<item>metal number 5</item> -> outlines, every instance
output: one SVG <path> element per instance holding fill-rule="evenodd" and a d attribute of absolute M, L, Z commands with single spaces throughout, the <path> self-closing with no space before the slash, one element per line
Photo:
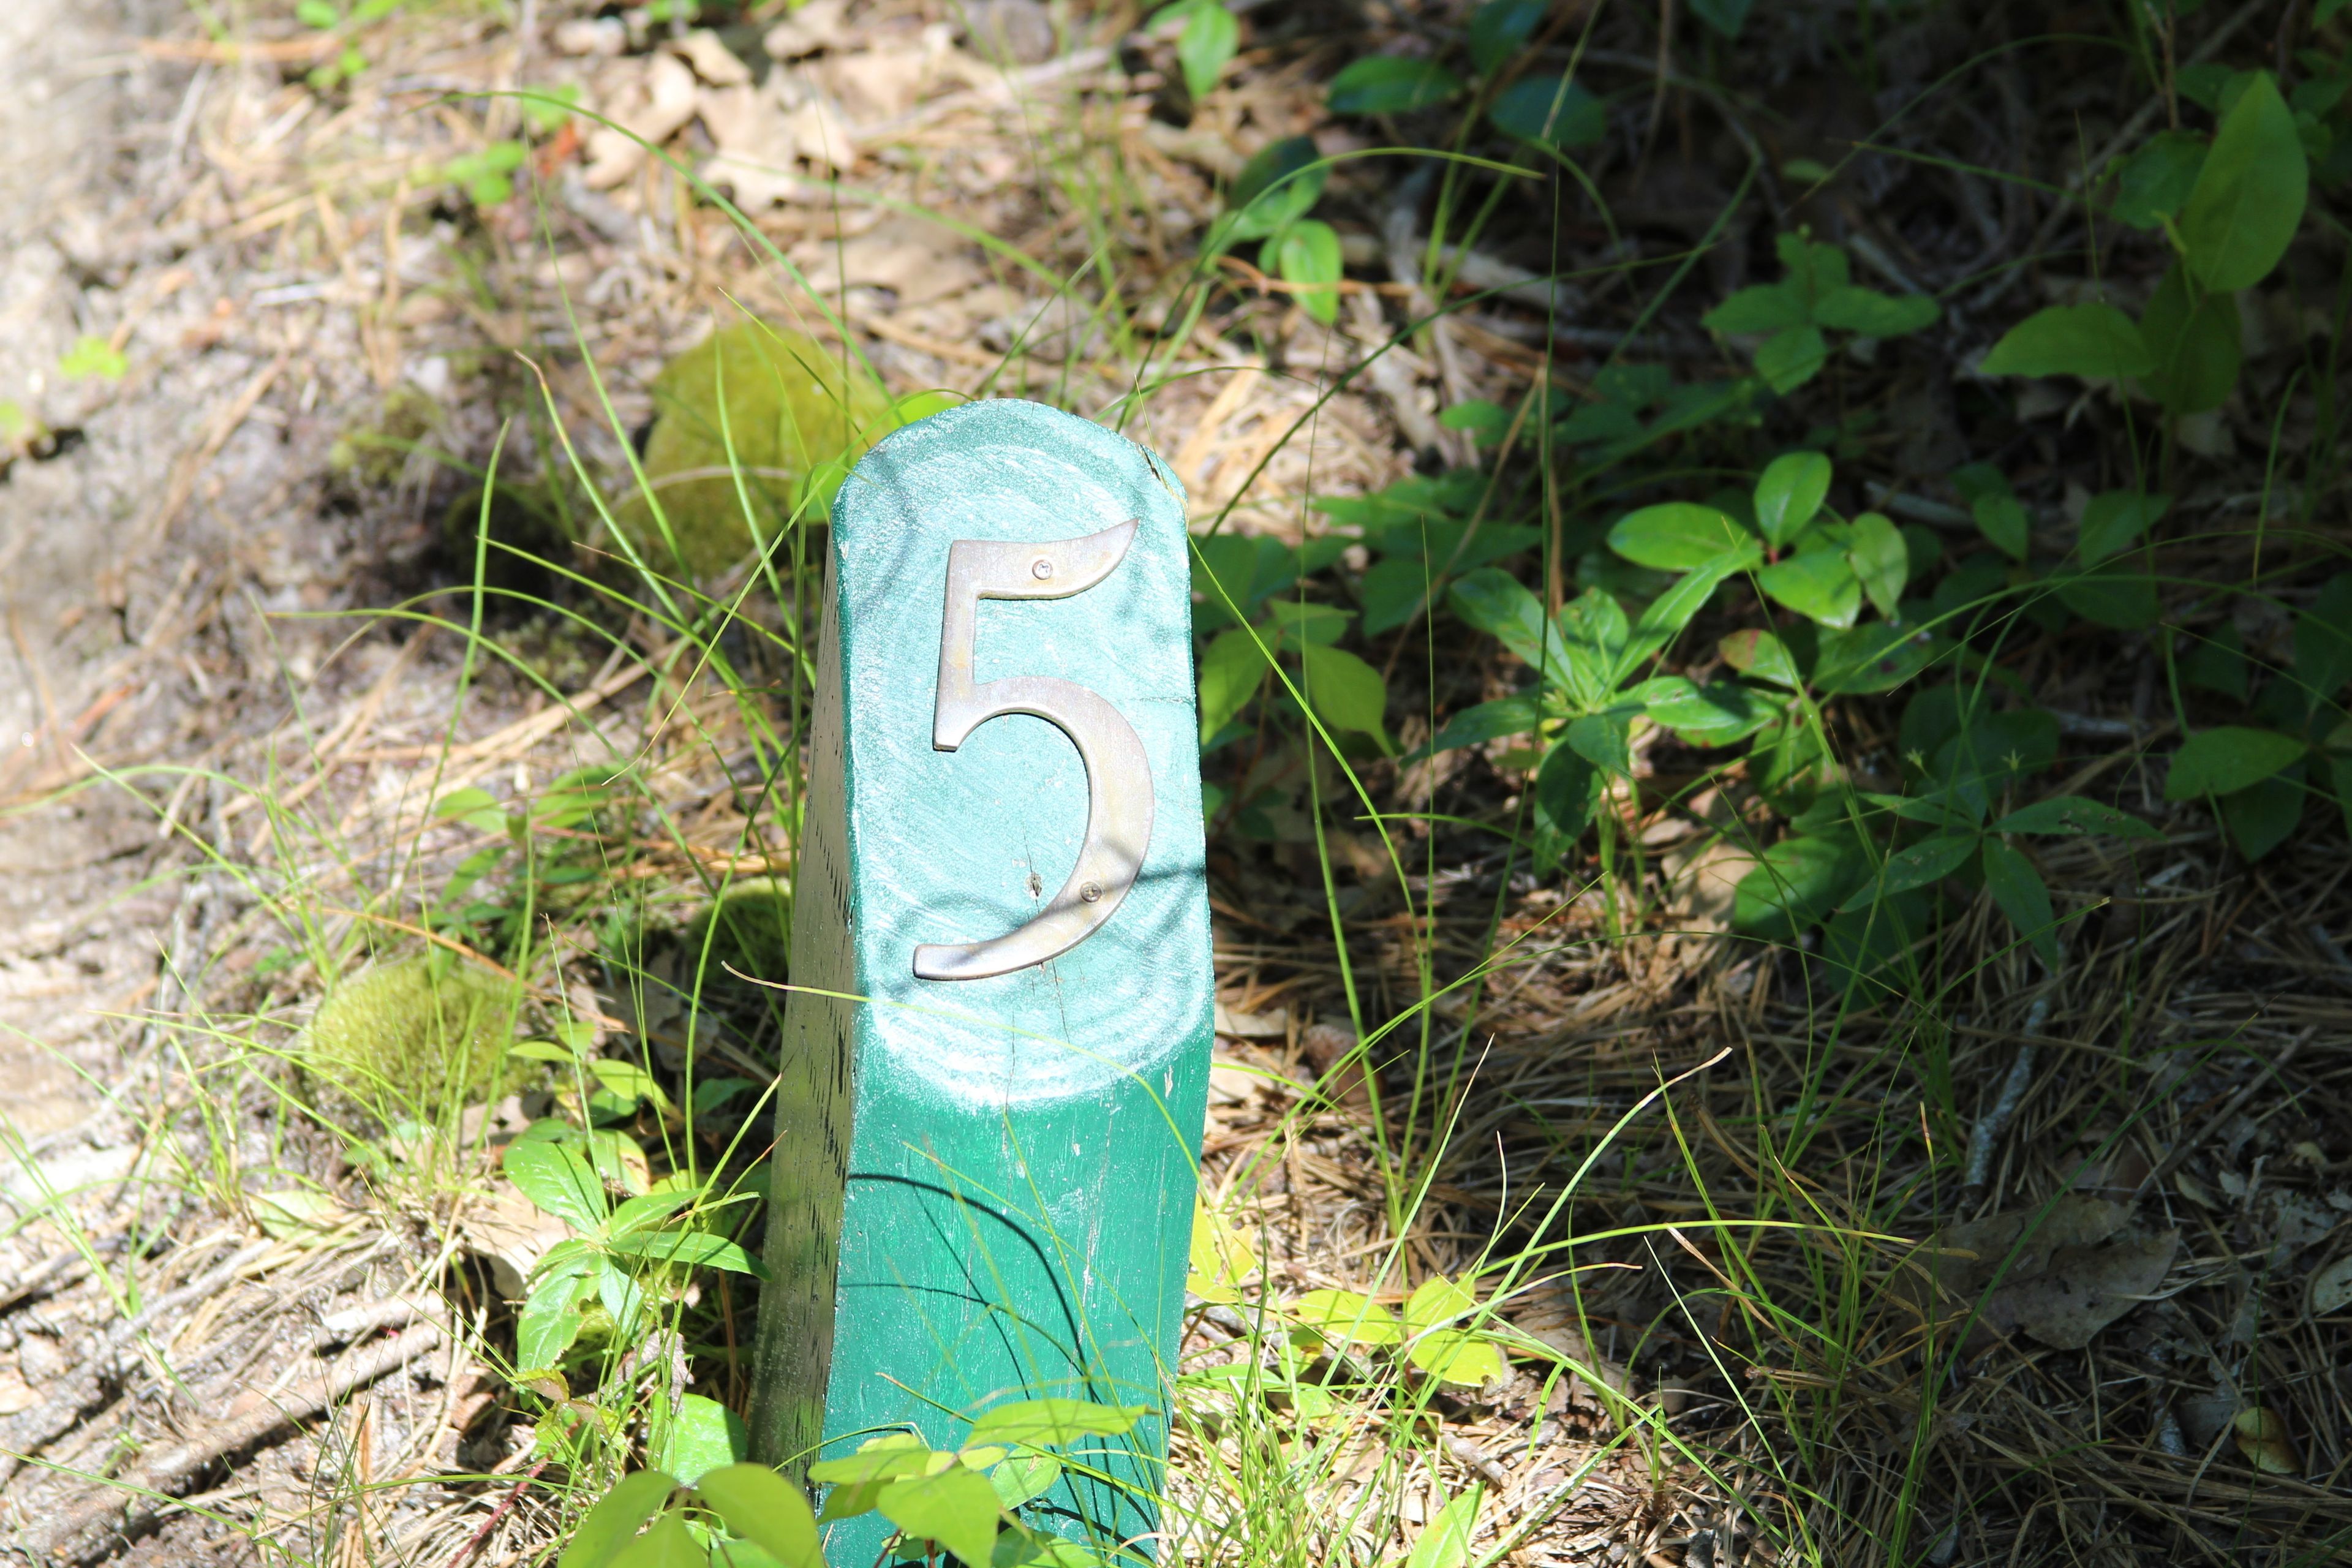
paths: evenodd
<path fill-rule="evenodd" d="M 1089 805 L 1086 835 L 1070 877 L 1040 913 L 1010 933 L 971 942 L 918 945 L 912 961 L 916 976 L 930 980 L 971 980 L 1000 975 L 1045 962 L 1076 946 L 1108 920 L 1131 888 L 1141 868 L 1152 828 L 1153 796 L 1148 755 L 1131 724 L 1101 695 L 1069 681 L 1044 677 L 1013 677 L 974 684 L 978 603 L 981 599 L 1038 600 L 1071 597 L 1103 582 L 1123 560 L 1139 525 L 1131 520 L 1088 536 L 1043 543 L 963 540 L 950 544 L 934 719 L 934 749 L 953 752 L 982 722 L 1005 714 L 1028 714 L 1054 723 L 1075 743 L 1087 773 Z"/>

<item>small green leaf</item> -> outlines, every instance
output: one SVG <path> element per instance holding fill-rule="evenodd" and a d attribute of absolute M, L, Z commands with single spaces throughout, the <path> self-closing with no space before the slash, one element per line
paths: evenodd
<path fill-rule="evenodd" d="M 677 1485 L 671 1477 L 657 1470 L 642 1470 L 626 1476 L 582 1519 L 558 1561 L 560 1568 L 607 1568 L 631 1542 L 641 1525 L 663 1507 Z"/>
<path fill-rule="evenodd" d="M 1331 80 L 1326 100 L 1329 110 L 1340 114 L 1389 114 L 1405 112 L 1444 102 L 1460 91 L 1463 85 L 1459 78 L 1433 60 L 1376 55 L 1360 58 L 1341 69 Z"/>
<path fill-rule="evenodd" d="M 2166 275 L 2142 315 L 2141 330 L 2156 367 L 2143 384 L 2170 414 L 2186 416 L 2220 407 L 2236 385 L 2242 363 L 2242 325 L 2235 296 L 2217 291 L 2192 299 L 2193 286 L 2184 267 L 2176 264 Z"/>
<path fill-rule="evenodd" d="M 1566 663 L 1557 635 L 1548 626 L 1541 604 L 1517 580 L 1501 569 L 1488 567 L 1465 575 L 1451 586 L 1448 602 L 1465 624 L 1496 637 L 1511 654 L 1559 679 Z"/>
<path fill-rule="evenodd" d="M 450 792 L 436 802 L 434 816 L 442 819 L 457 818 L 482 832 L 503 832 L 507 826 L 507 815 L 493 797 L 480 788 L 469 787 Z"/>
<path fill-rule="evenodd" d="M 1890 295 L 1852 285 L 1831 291 L 1817 302 L 1813 319 L 1817 324 L 1873 338 L 1893 338 L 1922 331 L 1940 318 L 1940 305 L 1927 294 Z"/>
<path fill-rule="evenodd" d="M 1220 230 L 1226 242 L 1264 238 L 1288 226 L 1312 207 L 1328 180 L 1329 169 L 1309 136 L 1299 135 L 1271 142 L 1252 157 L 1237 177 L 1231 194 L 1231 215 Z M 1222 12 L 1223 6 L 1211 4 L 1201 8 Z"/>
<path fill-rule="evenodd" d="M 1819 635 L 1813 684 L 1823 694 L 1871 694 L 1890 690 L 1914 679 L 1936 660 L 1945 646 L 1930 634 L 1886 622 L 1874 622 L 1843 630 L 1825 630 Z"/>
<path fill-rule="evenodd" d="M 1413 1333 L 1457 1322 L 1475 1315 L 1480 1306 L 1475 1294 L 1460 1283 L 1441 1275 L 1429 1278 L 1412 1292 L 1404 1308 L 1403 1320 L 1407 1331 Z"/>
<path fill-rule="evenodd" d="M 1738 290 L 1701 318 L 1703 326 L 1730 336 L 1770 333 L 1811 324 L 1811 318 L 1803 296 L 1785 283 L 1751 286 Z"/>
<path fill-rule="evenodd" d="M 772 1469 L 758 1464 L 734 1464 L 709 1470 L 696 1484 L 698 1492 L 732 1533 L 762 1548 L 788 1568 L 823 1568 L 822 1551 L 813 1511 L 803 1492 Z"/>
<path fill-rule="evenodd" d="M 1384 738 L 1385 682 L 1378 670 L 1360 658 L 1338 647 L 1309 643 L 1300 648 L 1306 695 L 1316 713 L 1329 726 Z"/>
<path fill-rule="evenodd" d="M 1329 225 L 1311 218 L 1295 222 L 1280 237 L 1276 269 L 1280 277 L 1297 289 L 1294 297 L 1310 317 L 1328 325 L 1335 321 L 1339 301 L 1339 286 L 1344 272 L 1339 237 Z"/>
<path fill-rule="evenodd" d="M 1438 416 L 1438 423 L 1443 428 L 1472 431 L 1481 447 L 1496 445 L 1507 432 L 1513 418 L 1512 411 L 1488 399 L 1472 398 L 1450 405 Z"/>
<path fill-rule="evenodd" d="M 716 1401 L 699 1394 L 683 1394 L 675 1413 L 662 1419 L 648 1447 L 648 1456 L 658 1468 L 675 1476 L 681 1486 L 696 1486 L 708 1473 L 738 1463 L 749 1447 L 749 1433 L 742 1419 Z"/>
<path fill-rule="evenodd" d="M 1580 756 L 1610 776 L 1630 777 L 1633 766 L 1629 741 L 1630 714 L 1607 713 L 1582 716 L 1570 721 L 1564 733 L 1564 741 Z"/>
<path fill-rule="evenodd" d="M 1817 451 L 1794 451 L 1775 458 L 1759 477 L 1753 495 L 1756 519 L 1767 542 L 1776 549 L 1784 547 L 1815 518 L 1826 498 L 1832 477 L 1831 459 Z"/>
<path fill-rule="evenodd" d="M 1994 831 L 2056 836 L 2102 835 L 2129 838 L 2161 839 L 2161 833 L 2140 818 L 2084 797 L 2065 795 L 2043 800 L 2004 816 L 1993 824 Z"/>
<path fill-rule="evenodd" d="M 1737 38 L 1752 6 L 1754 0 L 1691 0 L 1691 11 L 1726 40 Z M 1409 1568 L 1423 1568 L 1420 1563 L 1414 1563 Z"/>
<path fill-rule="evenodd" d="M 2239 851 L 2250 861 L 2261 860 L 2285 840 L 2295 829 L 2309 797 L 2304 781 L 2307 763 L 2300 758 L 2274 775 L 2233 794 L 2221 796 L 2218 803 L 2221 816 Z"/>
<path fill-rule="evenodd" d="M 2174 755 L 2166 781 L 2165 799 L 2181 802 L 2207 795 L 2229 795 L 2274 775 L 2305 754 L 2308 744 L 2301 739 L 2273 731 L 2239 726 L 2222 726 L 2200 731 L 2189 739 Z"/>
<path fill-rule="evenodd" d="M 1804 552 L 1766 566 L 1756 574 L 1757 585 L 1769 596 L 1822 626 L 1842 629 L 1854 625 L 1862 600 L 1862 584 L 1843 551 L 1824 549 Z"/>
<path fill-rule="evenodd" d="M 648 1232 L 640 1231 L 610 1238 L 606 1245 L 611 1252 L 656 1263 L 714 1268 L 764 1279 L 766 1268 L 737 1244 L 706 1231 L 667 1229 Z"/>
<path fill-rule="evenodd" d="M 1750 628 L 1727 635 L 1717 646 L 1724 661 L 1740 673 L 1794 690 L 1802 686 L 1802 678 L 1792 656 L 1778 637 L 1762 630 Z"/>
<path fill-rule="evenodd" d="M 1756 868 L 1746 874 L 1736 886 L 1733 921 L 1738 930 L 1785 941 L 1830 915 L 1870 869 L 1851 839 L 1843 837 L 1800 836 L 1781 840 L 1766 850 Z"/>
<path fill-rule="evenodd" d="M 1557 73 L 1539 73 L 1521 78 L 1497 95 L 1487 114 L 1496 130 L 1516 139 L 1563 150 L 1600 142 L 1607 132 L 1607 116 L 1604 103 L 1580 85 Z"/>
<path fill-rule="evenodd" d="M 681 1515 L 667 1511 L 656 1519 L 645 1533 L 629 1542 L 612 1562 L 612 1568 L 709 1568 L 709 1552 L 697 1542 Z"/>
<path fill-rule="evenodd" d="M 1424 1331 L 1412 1341 L 1407 1354 L 1412 1364 L 1444 1383 L 1477 1388 L 1502 1380 L 1507 1373 L 1499 1350 L 1487 1336 L 1452 1329 L 1435 1329 Z"/>
<path fill-rule="evenodd" d="M 327 0 L 300 0 L 295 8 L 296 19 L 305 26 L 322 30 L 335 27 L 341 19 L 335 6 Z"/>
<path fill-rule="evenodd" d="M 1520 695 L 1486 701 L 1453 715 L 1429 743 L 1432 754 L 1484 743 L 1493 740 L 1532 732 L 1542 720 L 1541 704 L 1531 695 Z"/>
<path fill-rule="evenodd" d="M 1013 1454 L 988 1469 L 988 1479 L 1003 1508 L 1010 1511 L 1027 1503 L 1048 1491 L 1062 1474 L 1062 1461 L 1048 1453 Z"/>
<path fill-rule="evenodd" d="M 2179 227 L 2189 267 L 2207 289 L 2226 292 L 2251 287 L 2268 276 L 2284 255 L 2302 219 L 2308 194 L 2308 164 L 2294 115 L 2268 72 L 2259 72 L 2222 116 L 2212 145 L 2180 215 Z"/>
<path fill-rule="evenodd" d="M 1404 1332 L 1394 1313 L 1360 1293 L 1339 1289 L 1319 1289 L 1308 1292 L 1287 1305 L 1286 1313 L 1297 1322 L 1314 1331 L 1319 1337 L 1339 1342 L 1379 1346 L 1399 1343 Z"/>
<path fill-rule="evenodd" d="M 1756 369 L 1776 394 L 1787 395 L 1812 380 L 1826 363 L 1827 345 L 1819 328 L 1806 325 L 1784 329 L 1769 339 L 1758 349 L 1755 357 Z"/>
<path fill-rule="evenodd" d="M 1238 26 L 1236 19 L 1218 0 L 1193 0 L 1175 49 L 1190 96 L 1196 102 L 1205 98 L 1216 86 L 1223 69 L 1237 51 Z"/>
<path fill-rule="evenodd" d="M 2178 212 L 2192 190 L 2208 153 L 2209 143 L 2203 136 L 2182 130 L 2156 132 L 2122 167 L 2112 211 L 2117 220 L 2140 230 L 2153 229 Z"/>
<path fill-rule="evenodd" d="M 2101 626 L 2126 630 L 2142 629 L 2154 624 L 2160 611 L 2154 579 L 2145 572 L 2127 566 L 2111 566 L 2063 575 L 2053 573 L 2049 580 L 2062 604 L 2085 619 Z"/>
<path fill-rule="evenodd" d="M 1430 1521 L 1413 1544 L 1404 1568 L 1463 1568 L 1469 1562 L 1482 1493 L 1476 1489 L 1450 1500 Z M 1737 32 L 1737 21 L 1728 31 Z"/>
<path fill-rule="evenodd" d="M 2029 858 L 1995 837 L 1983 841 L 1983 865 L 1987 889 L 1997 906 L 2031 945 L 2047 967 L 2055 972 L 2063 959 L 2054 935 L 2054 915 L 2047 887 Z"/>
<path fill-rule="evenodd" d="M 1564 740 L 1553 745 L 1538 770 L 1534 795 L 1539 818 L 1555 834 L 1566 841 L 1579 837 L 1589 823 L 1604 783 L 1602 773 Z"/>
<path fill-rule="evenodd" d="M 2168 510 L 2170 496 L 2120 489 L 2106 491 L 2093 499 L 2085 508 L 2078 530 L 2076 554 L 2086 564 L 2095 564 L 2111 557 L 2138 542 Z"/>
<path fill-rule="evenodd" d="M 2331 701 L 2347 680 L 2352 680 L 2352 571 L 2336 575 L 2319 591 L 2309 610 L 2295 616 L 2293 636 L 2295 682 L 2304 688 L 2308 701 L 2315 707 Z M 2224 624 L 2233 633 L 2234 625 Z"/>
<path fill-rule="evenodd" d="M 867 1441 L 851 1455 L 811 1464 L 807 1474 L 814 1482 L 837 1486 L 856 1486 L 893 1480 L 925 1473 L 933 1468 L 934 1453 L 919 1438 L 909 1434 L 889 1434 Z"/>
<path fill-rule="evenodd" d="M 1129 1431 L 1151 1408 L 1145 1405 L 1110 1405 L 1074 1398 L 1050 1398 L 1015 1402 L 992 1407 L 980 1415 L 965 1440 L 967 1447 L 995 1445 L 1034 1447 L 1068 1445 L 1085 1436 L 1118 1436 Z"/>
<path fill-rule="evenodd" d="M 1935 883 L 1953 874 L 1973 856 L 1981 838 L 1974 830 L 1937 835 L 1888 857 L 1878 880 L 1867 885 L 1843 903 L 1844 910 L 1862 908 L 1876 898 L 1888 898 Z"/>
<path fill-rule="evenodd" d="M 1755 539 L 1725 513 L 1712 507 L 1685 502 L 1668 502 L 1641 509 L 1618 521 L 1606 538 L 1612 550 L 1640 565 L 1676 572 L 1709 565 L 1727 555 L 1740 555 L 1748 561 L 1757 558 Z"/>
<path fill-rule="evenodd" d="M 1237 627 L 1224 632 L 1213 640 L 1202 660 L 1199 679 L 1200 725 L 1202 744 L 1210 741 L 1240 713 L 1258 689 L 1269 667 L 1257 637 L 1273 642 L 1272 631 L 1254 635 L 1249 629 Z"/>
<path fill-rule="evenodd" d="M 1908 547 L 1901 531 L 1883 513 L 1865 512 L 1854 519 L 1846 559 L 1873 606 L 1885 618 L 1894 620 L 1903 590 L 1909 578 Z"/>
<path fill-rule="evenodd" d="M 2030 520 L 2021 501 L 2013 495 L 1990 495 L 1979 498 L 1971 508 L 1973 518 L 1984 537 L 2014 561 L 2024 562 L 2030 550 Z"/>
<path fill-rule="evenodd" d="M 536 1205 L 583 1232 L 594 1232 L 603 1225 L 606 1212 L 604 1184 L 588 1163 L 571 1148 L 547 1142 L 519 1141 L 507 1147 L 500 1164 L 516 1187 Z"/>
<path fill-rule="evenodd" d="M 1001 1506 L 995 1490 L 987 1479 L 960 1466 L 934 1474 L 898 1480 L 882 1489 L 876 1500 L 877 1510 L 910 1537 L 938 1542 L 969 1564 L 989 1563 L 996 1541 Z"/>
<path fill-rule="evenodd" d="M 1754 689 L 1729 682 L 1717 682 L 1696 689 L 1685 680 L 1683 692 L 1649 700 L 1644 710 L 1651 720 L 1694 746 L 1709 747 L 1730 744 L 1753 733 L 1769 721 L 1776 710 Z"/>
<path fill-rule="evenodd" d="M 518 1363 L 525 1368 L 551 1368 L 556 1366 L 575 1342 L 581 1327 L 580 1307 L 596 1290 L 591 1262 L 583 1258 L 581 1268 L 562 1270 L 533 1281 L 516 1322 Z"/>
<path fill-rule="evenodd" d="M 610 1058 L 595 1058 L 585 1065 L 606 1091 L 625 1100 L 648 1101 L 659 1110 L 669 1107 L 668 1098 L 651 1073 L 637 1063 Z"/>
<path fill-rule="evenodd" d="M 1549 8 L 1549 0 L 1486 0 L 1472 16 L 1469 29 L 1469 46 L 1474 67 L 1481 76 L 1491 74 L 1507 62 L 1533 33 Z"/>
<path fill-rule="evenodd" d="M 93 378 L 112 381 L 121 380 L 127 372 L 127 359 L 107 338 L 94 334 L 82 334 L 58 362 L 60 374 L 76 379 Z"/>
<path fill-rule="evenodd" d="M 2024 320 L 2002 337 L 1981 363 L 1980 370 L 1985 375 L 2070 376 L 2097 380 L 2116 380 L 2149 374 L 2156 365 L 2138 327 L 2119 310 L 2102 302 L 2047 308 Z"/>

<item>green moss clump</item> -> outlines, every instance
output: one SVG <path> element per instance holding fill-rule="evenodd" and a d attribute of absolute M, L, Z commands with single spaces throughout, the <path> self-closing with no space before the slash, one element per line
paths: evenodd
<path fill-rule="evenodd" d="M 735 977 L 739 974 L 778 984 L 789 979 L 792 904 L 789 885 L 779 879 L 763 878 L 737 883 L 698 917 L 688 929 L 686 948 L 679 963 L 680 984 L 690 984 L 696 963 L 701 963 L 705 991 L 723 987 L 744 991 L 758 990 Z"/>
<path fill-rule="evenodd" d="M 329 470 L 354 491 L 368 492 L 388 489 L 398 482 L 414 452 L 438 434 L 446 422 L 442 407 L 433 397 L 417 387 L 403 384 L 386 394 L 375 422 L 353 426 L 333 442 L 328 458 Z"/>
<path fill-rule="evenodd" d="M 378 964 L 338 988 L 322 1003 L 305 1035 L 303 1071 L 329 1098 L 386 1120 L 406 1116 L 432 1121 L 467 1102 L 487 1099 L 499 1084 L 523 994 L 516 982 L 438 954 Z"/>
<path fill-rule="evenodd" d="M 794 517 L 823 521 L 842 478 L 869 447 L 897 423 L 888 399 L 868 374 L 806 335 L 755 321 L 721 331 L 669 362 L 652 384 L 657 409 L 643 462 L 669 527 L 667 540 L 642 492 L 630 498 L 616 520 L 653 565 L 704 577 L 719 573 L 752 553 L 756 545 L 729 462 L 730 441 L 764 539 L 772 542 Z M 726 409 L 723 428 L 719 409 L 722 384 Z"/>

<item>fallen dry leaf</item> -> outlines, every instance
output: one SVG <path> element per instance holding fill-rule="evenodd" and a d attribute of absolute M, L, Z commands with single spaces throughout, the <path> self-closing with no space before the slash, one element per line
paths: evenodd
<path fill-rule="evenodd" d="M 846 0 L 809 0 L 796 11 L 771 28 L 762 39 L 762 49 L 772 60 L 786 61 L 837 47 L 848 37 L 845 20 Z"/>
<path fill-rule="evenodd" d="M 2032 1278 L 2007 1281 L 1987 1300 L 1980 1321 L 1995 1332 L 2019 1329 L 2041 1342 L 2057 1349 L 2078 1349 L 2158 1289 L 2179 1249 L 2179 1233 L 2171 1230 L 2151 1235 L 2125 1237 L 2097 1246 L 2059 1248 L 2051 1257 L 2047 1270 Z"/>
<path fill-rule="evenodd" d="M 919 305 L 962 290 L 982 279 L 982 268 L 969 256 L 961 237 L 938 225 L 909 216 L 893 215 L 865 234 L 836 245 L 824 245 L 804 265 L 812 287 L 831 293 L 845 286 L 885 288 L 894 290 L 901 306 Z"/>
<path fill-rule="evenodd" d="M 2243 1457 L 2259 1471 L 2269 1474 L 2292 1475 L 2301 1473 L 2299 1457 L 2282 1417 L 2265 1406 L 2239 1411 L 2232 1423 L 2232 1437 Z"/>
<path fill-rule="evenodd" d="M 1983 1298 L 1972 1333 L 1979 1336 L 2019 1331 L 2053 1348 L 2078 1349 L 2158 1288 L 2179 1249 L 2179 1233 L 2122 1234 L 2129 1211 L 2119 1203 L 2072 1193 L 2047 1207 L 2022 1208 L 1948 1227 L 1931 1241 L 1927 1263 L 1940 1296 L 1937 1313 L 1948 1319 Z M 2000 1283 L 1985 1296 L 1997 1275 Z"/>
<path fill-rule="evenodd" d="M 697 29 L 670 46 L 671 52 L 685 59 L 703 83 L 720 88 L 746 85 L 753 80 L 751 70 L 709 29 Z"/>
<path fill-rule="evenodd" d="M 926 28 L 919 43 L 875 47 L 854 54 L 835 56 L 819 67 L 825 82 L 855 122 L 866 125 L 896 118 L 910 110 L 939 75 L 951 46 L 945 26 L 935 24 Z"/>
<path fill-rule="evenodd" d="M 625 182 L 644 163 L 646 145 L 658 146 L 693 118 L 701 94 L 693 72 L 677 57 L 665 53 L 650 57 L 640 68 L 630 62 L 617 62 L 612 72 L 619 79 L 600 103 L 601 111 L 614 124 L 599 127 L 587 136 L 584 181 L 591 189 L 609 189 Z"/>
<path fill-rule="evenodd" d="M 753 210 L 793 199 L 803 186 L 795 166 L 802 162 L 838 173 L 856 161 L 856 144 L 847 123 L 823 93 L 804 79 L 779 70 L 763 85 L 706 89 L 700 99 L 700 115 L 718 150 L 702 168 L 705 178 L 730 188 L 738 205 Z"/>
<path fill-rule="evenodd" d="M 525 1298 L 528 1277 L 551 1248 L 571 1236 L 571 1229 L 562 1220 L 538 1208 L 510 1184 L 500 1180 L 485 1198 L 477 1199 L 465 1209 L 457 1226 L 461 1245 L 490 1266 L 494 1286 L 505 1300 L 519 1301 Z"/>
<path fill-rule="evenodd" d="M 2314 1317 L 2326 1316 L 2340 1311 L 2352 1305 L 2352 1255 L 2347 1255 L 2317 1271 L 2312 1278 L 2309 1287 L 2309 1309 Z"/>

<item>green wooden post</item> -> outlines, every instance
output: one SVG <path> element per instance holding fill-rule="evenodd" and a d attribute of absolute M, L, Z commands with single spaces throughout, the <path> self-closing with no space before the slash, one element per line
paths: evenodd
<path fill-rule="evenodd" d="M 939 414 L 888 437 L 861 461 L 835 501 L 814 721 L 807 819 L 797 869 L 792 983 L 788 1000 L 752 1420 L 756 1457 L 792 1468 L 898 1427 L 946 1447 L 989 1405 L 1059 1394 L 1161 1411 L 1090 1463 L 1125 1484 L 1067 1481 L 1043 1500 L 1055 1529 L 1108 1542 L 1154 1529 L 1165 1448 L 1165 1380 L 1179 1332 L 1212 1035 L 1212 985 L 1183 500 L 1163 463 L 1094 424 L 1031 403 L 992 400 Z M 828 1561 L 866 1568 L 888 1527 L 871 1514 L 834 1528 Z"/>

